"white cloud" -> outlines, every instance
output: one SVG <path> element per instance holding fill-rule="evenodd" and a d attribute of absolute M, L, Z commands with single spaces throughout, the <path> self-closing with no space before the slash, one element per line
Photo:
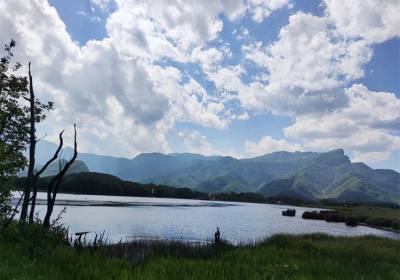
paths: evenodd
<path fill-rule="evenodd" d="M 184 143 L 189 152 L 193 153 L 197 153 L 205 155 L 216 155 L 231 156 L 237 158 L 241 158 L 241 155 L 231 150 L 222 150 L 214 148 L 204 135 L 197 131 L 182 131 L 177 134 L 183 139 Z"/>
<path fill-rule="evenodd" d="M 212 29 L 220 24 L 218 13 L 226 12 L 228 16 L 235 18 L 235 5 L 225 8 L 223 1 L 212 5 L 202 5 L 185 6 L 176 2 L 177 7 L 164 13 L 162 1 L 154 2 L 152 8 L 141 5 L 128 7 L 133 1 L 117 1 L 117 11 L 107 20 L 108 38 L 98 41 L 92 40 L 82 47 L 72 40 L 54 8 L 45 1 L 22 1 L 0 2 L 0 41 L 5 42 L 14 37 L 18 43 L 16 57 L 25 64 L 32 59 L 35 89 L 40 99 L 56 101 L 56 109 L 50 115 L 43 130 L 53 137 L 59 129 L 67 127 L 74 121 L 78 122 L 81 137 L 80 146 L 84 151 L 129 156 L 145 151 L 169 152 L 166 134 L 174 127 L 175 121 L 188 121 L 208 127 L 224 128 L 229 124 L 231 117 L 221 101 L 208 95 L 201 85 L 194 80 L 183 81 L 182 74 L 178 69 L 171 67 L 164 67 L 153 64 L 153 55 L 157 53 L 161 57 L 191 58 L 186 51 L 195 46 L 202 52 L 201 43 L 213 39 L 221 29 Z M 179 10 L 177 17 L 170 22 L 168 17 L 174 15 L 175 8 Z M 169 33 L 165 35 L 160 28 L 167 28 Z M 138 23 L 136 34 L 132 28 Z M 203 32 L 195 32 L 198 28 L 203 28 Z M 189 38 L 186 34 L 197 34 Z M 186 9 L 191 9 L 188 17 Z M 214 13 L 215 4 L 218 9 Z"/>
<path fill-rule="evenodd" d="M 265 47 L 259 42 L 248 45 L 242 47 L 245 57 L 263 68 L 266 74 L 264 77 L 246 87 L 244 85 L 237 96 L 243 106 L 254 109 L 265 109 L 276 114 L 287 115 L 298 115 L 328 112 L 346 105 L 347 101 L 342 89 L 347 83 L 364 75 L 363 67 L 370 59 L 373 52 L 364 40 L 348 40 L 338 35 L 335 29 L 330 26 L 329 22 L 326 18 L 300 12 L 291 16 L 287 25 L 280 30 L 279 39 L 272 44 Z"/>
<path fill-rule="evenodd" d="M 206 49 L 198 47 L 193 50 L 193 51 L 191 55 L 191 60 L 195 63 L 199 63 L 203 69 L 209 70 L 215 67 L 220 64 L 224 57 L 228 56 L 230 52 L 229 49 L 225 49 L 209 48 Z"/>
<path fill-rule="evenodd" d="M 347 37 L 356 38 L 360 37 L 371 43 L 378 43 L 383 42 L 391 38 L 400 36 L 400 19 L 399 15 L 400 7 L 400 2 L 397 0 L 387 0 L 383 1 L 377 0 L 324 0 L 327 15 L 336 25 L 338 32 Z"/>
<path fill-rule="evenodd" d="M 107 30 L 111 38 L 117 38 L 120 40 L 116 46 L 123 54 L 130 56 L 136 56 L 145 51 L 148 59 L 157 59 L 164 56 L 171 57 L 180 61 L 188 61 L 191 51 L 195 48 L 217 38 L 223 27 L 223 23 L 219 16 L 220 14 L 224 14 L 232 20 L 242 15 L 245 11 L 243 4 L 239 1 L 222 0 L 209 2 L 195 1 L 178 1 L 156 0 L 147 2 L 132 0 L 116 0 L 118 8 L 109 18 L 107 22 Z"/>
<path fill-rule="evenodd" d="M 368 62 L 372 54 L 371 50 L 364 41 L 358 41 L 346 40 L 337 36 L 336 30 L 329 27 L 329 21 L 325 18 L 299 12 L 301 13 L 290 16 L 288 25 L 282 28 L 279 35 L 279 40 L 268 46 L 263 48 L 260 43 L 243 47 L 246 57 L 263 67 L 269 72 L 268 80 L 270 84 L 277 84 L 283 87 L 299 87 L 305 90 L 314 91 L 336 88 L 345 82 L 364 76 L 363 65 Z"/>
<path fill-rule="evenodd" d="M 398 147 L 399 100 L 393 93 L 371 92 L 361 84 L 345 89 L 356 79 L 363 77 L 365 64 L 372 58 L 372 45 L 399 35 L 396 1 L 325 1 L 327 15 L 316 16 L 300 12 L 290 16 L 288 24 L 281 29 L 277 42 L 264 46 L 258 42 L 250 42 L 245 26 L 236 32 L 246 58 L 236 65 L 224 64 L 225 59 L 232 57 L 231 46 L 220 37 L 223 26 L 222 15 L 233 22 L 248 14 L 259 23 L 273 11 L 291 6 L 291 1 L 283 0 L 264 1 L 260 0 L 175 1 L 171 0 L 140 1 L 132 0 L 92 0 L 91 4 L 105 12 L 112 6 L 116 9 L 109 15 L 106 25 L 107 37 L 102 40 L 90 40 L 82 47 L 72 40 L 55 9 L 44 0 L 16 1 L 0 1 L 0 41 L 5 42 L 12 38 L 17 39 L 16 57 L 25 64 L 32 59 L 35 88 L 39 97 L 44 100 L 55 100 L 56 108 L 47 121 L 48 126 L 43 128 L 53 138 L 58 130 L 78 121 L 81 138 L 80 145 L 84 150 L 119 155 L 130 156 L 143 151 L 170 151 L 165 135 L 172 130 L 177 122 L 187 122 L 225 130 L 233 119 L 245 120 L 255 113 L 270 112 L 295 118 L 294 124 L 285 129 L 285 135 L 297 143 L 304 138 L 304 147 L 312 149 L 329 149 L 341 145 L 353 153 L 354 158 L 385 158 Z M 301 145 L 265 137 L 259 143 L 247 142 L 246 149 L 256 152 L 271 152 L 276 147 L 286 150 L 301 149 Z M 171 61 L 201 67 L 205 83 L 213 82 L 217 90 L 207 90 L 200 79 L 196 80 L 191 74 L 172 66 Z M 195 150 L 195 141 L 206 153 L 217 152 L 202 134 L 192 132 L 184 137 L 189 148 Z M 249 65 L 264 70 L 254 75 L 245 67 Z"/>
<path fill-rule="evenodd" d="M 238 116 L 237 119 L 242 120 L 248 120 L 250 117 L 248 113 L 246 112 L 244 112 L 244 113 Z"/>
<path fill-rule="evenodd" d="M 239 40 L 245 40 L 249 39 L 249 35 L 250 33 L 248 29 L 244 27 L 241 27 L 240 30 L 236 30 L 236 28 L 232 34 L 236 35 L 236 39 Z"/>
<path fill-rule="evenodd" d="M 100 18 L 96 16 L 92 16 L 87 13 L 83 11 L 78 11 L 77 14 L 78 14 L 89 19 L 89 21 L 94 22 L 101 22 L 101 18 Z"/>
<path fill-rule="evenodd" d="M 349 101 L 348 106 L 336 110 L 319 116 L 302 116 L 297 118 L 294 124 L 284 129 L 285 136 L 292 139 L 298 140 L 302 140 L 305 147 L 312 149 L 327 150 L 337 148 L 343 148 L 354 153 L 354 159 L 361 159 L 373 161 L 388 159 L 391 152 L 400 149 L 400 138 L 397 134 L 400 127 L 400 101 L 394 94 L 385 92 L 376 92 L 370 91 L 363 85 L 356 84 L 344 91 Z"/>
<path fill-rule="evenodd" d="M 290 143 L 288 142 L 284 139 L 275 139 L 269 136 L 265 136 L 258 142 L 256 142 L 246 141 L 245 146 L 245 150 L 252 155 L 263 155 L 263 154 L 275 152 L 280 151 L 287 151 L 291 152 L 298 151 L 302 151 L 303 149 L 301 145 L 294 143 Z"/>
<path fill-rule="evenodd" d="M 249 9 L 252 15 L 252 19 L 260 24 L 265 18 L 269 17 L 272 12 L 276 10 L 280 9 L 284 7 L 291 7 L 291 1 L 289 0 L 249 0 Z"/>
<path fill-rule="evenodd" d="M 169 99 L 171 115 L 169 117 L 176 121 L 185 121 L 199 124 L 205 127 L 226 128 L 230 121 L 230 116 L 228 111 L 224 111 L 224 104 L 216 98 L 212 98 L 202 86 L 198 82 L 193 79 L 189 79 L 189 81 L 183 84 L 181 83 L 182 79 L 182 74 L 178 69 L 171 67 L 152 66 L 150 73 L 151 78 L 154 82 L 154 86 L 158 92 L 162 93 Z"/>
<path fill-rule="evenodd" d="M 306 149 L 327 150 L 337 148 L 344 148 L 357 160 L 361 159 L 370 161 L 385 160 L 389 158 L 391 153 L 399 148 L 400 100 L 392 93 L 369 91 L 363 84 L 345 88 L 350 82 L 364 76 L 364 66 L 372 57 L 371 39 L 363 36 L 348 38 L 349 35 L 332 25 L 330 18 L 298 13 L 289 17 L 289 24 L 281 29 L 279 39 L 271 45 L 263 47 L 261 43 L 254 43 L 243 47 L 243 51 L 247 58 L 265 69 L 267 75 L 252 87 L 257 86 L 257 90 L 249 91 L 245 87 L 237 96 L 243 106 L 259 110 L 263 108 L 276 114 L 295 116 L 295 122 L 284 130 L 286 137 L 301 142 Z M 254 99 L 259 102 L 247 102 Z M 247 147 L 256 148 L 254 144 Z M 377 11 L 383 12 L 378 7 Z"/>
<path fill-rule="evenodd" d="M 103 11 L 107 11 L 109 8 L 111 4 L 112 2 L 113 4 L 113 0 L 90 0 L 93 5 L 98 7 L 99 8 Z"/>
<path fill-rule="evenodd" d="M 191 153 L 198 153 L 206 155 L 215 155 L 216 151 L 213 149 L 211 144 L 210 144 L 205 136 L 201 135 L 201 133 L 197 131 L 194 131 L 190 132 L 180 132 L 178 135 L 184 139 L 184 143 Z"/>
<path fill-rule="evenodd" d="M 373 152 L 361 153 L 356 151 L 356 152 L 353 153 L 353 157 L 352 158 L 353 162 L 377 162 L 386 160 L 390 159 L 391 155 L 391 152 L 389 151 L 377 152 Z"/>

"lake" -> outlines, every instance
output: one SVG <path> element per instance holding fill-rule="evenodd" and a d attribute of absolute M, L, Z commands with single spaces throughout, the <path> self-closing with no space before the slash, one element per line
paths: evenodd
<path fill-rule="evenodd" d="M 316 208 L 294 207 L 297 211 L 296 217 L 285 217 L 281 215 L 281 211 L 291 206 L 268 204 L 192 200 L 161 198 L 127 197 L 65 194 L 58 194 L 57 199 L 59 205 L 54 206 L 53 219 L 66 207 L 66 211 L 62 217 L 61 222 L 69 227 L 71 233 L 86 231 L 91 231 L 89 238 L 104 231 L 109 241 L 116 242 L 120 240 L 147 239 L 165 239 L 191 241 L 203 241 L 212 240 L 216 227 L 220 228 L 222 238 L 226 239 L 234 243 L 258 241 L 272 235 L 280 233 L 299 234 L 320 232 L 338 236 L 349 236 L 372 235 L 400 239 L 400 234 L 364 226 L 350 227 L 342 223 L 328 223 L 324 221 L 305 220 L 300 217 L 304 211 L 317 210 Z M 45 193 L 38 193 L 38 214 L 42 219 L 45 213 Z"/>

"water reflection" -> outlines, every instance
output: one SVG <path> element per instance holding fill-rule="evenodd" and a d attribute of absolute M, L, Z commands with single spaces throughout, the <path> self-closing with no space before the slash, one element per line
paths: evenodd
<path fill-rule="evenodd" d="M 301 218 L 302 213 L 312 208 L 296 207 L 297 213 L 295 217 L 286 217 L 281 215 L 281 211 L 289 206 L 280 205 L 226 202 L 157 198 L 103 196 L 58 194 L 59 205 L 55 206 L 54 213 L 55 217 L 65 206 L 67 210 L 62 219 L 62 223 L 68 226 L 71 232 L 90 231 L 92 235 L 99 234 L 105 231 L 110 241 L 114 241 L 134 239 L 169 239 L 191 241 L 204 241 L 212 239 L 217 226 L 221 229 L 221 237 L 235 243 L 240 242 L 253 242 L 278 233 L 302 234 L 319 232 L 334 235 L 350 236 L 371 235 L 400 239 L 400 234 L 363 226 L 349 227 L 342 223 L 328 223 L 324 221 L 306 220 Z M 43 217 L 45 213 L 45 205 L 37 205 L 39 216 Z M 39 200 L 45 198 L 45 194 L 41 192 L 38 196 Z"/>

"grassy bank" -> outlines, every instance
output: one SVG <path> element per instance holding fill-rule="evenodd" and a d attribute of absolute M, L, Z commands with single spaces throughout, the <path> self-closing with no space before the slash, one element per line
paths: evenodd
<path fill-rule="evenodd" d="M 103 250 L 79 249 L 70 248 L 52 234 L 45 234 L 36 228 L 23 237 L 11 230 L 0 241 L 0 279 L 400 279 L 400 241 L 371 237 L 340 238 L 323 235 L 309 235 L 299 236 L 277 235 L 255 246 L 233 247 L 224 245 L 207 247 L 202 252 L 200 248 L 191 249 L 186 245 L 181 245 L 178 250 L 176 244 L 152 242 L 143 247 L 145 252 L 153 252 L 138 264 L 116 257 L 126 257 L 120 249 L 107 250 L 105 257 Z M 127 246 L 126 253 L 136 248 Z"/>
<path fill-rule="evenodd" d="M 308 211 L 304 212 L 302 216 L 305 219 L 324 220 L 328 222 L 343 222 L 350 226 L 362 225 L 366 225 L 383 229 L 398 231 L 400 230 L 400 209 L 387 207 L 368 205 L 333 205 L 329 208 L 332 210 Z"/>
<path fill-rule="evenodd" d="M 400 208 L 394 208 L 378 206 L 370 205 L 353 205 L 351 206 L 339 205 L 331 207 L 344 217 L 349 217 L 355 219 L 359 223 L 361 223 L 372 226 L 386 228 L 390 228 L 400 230 Z"/>

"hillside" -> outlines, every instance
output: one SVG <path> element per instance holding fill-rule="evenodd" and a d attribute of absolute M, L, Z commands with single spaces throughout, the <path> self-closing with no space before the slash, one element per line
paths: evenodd
<path fill-rule="evenodd" d="M 266 196 L 289 196 L 313 199 L 334 199 L 340 202 L 352 201 L 357 202 L 389 202 L 400 203 L 400 174 L 392 170 L 376 170 L 372 169 L 363 163 L 351 163 L 349 159 L 344 154 L 342 150 L 336 150 L 326 153 L 320 154 L 312 160 L 304 164 L 302 168 L 296 174 L 283 179 L 274 181 L 263 186 L 258 191 Z"/>
<path fill-rule="evenodd" d="M 128 196 L 151 197 L 175 198 L 209 200 L 230 201 L 255 202 L 268 202 L 261 194 L 253 193 L 221 193 L 210 195 L 208 193 L 192 190 L 188 188 L 181 188 L 152 184 L 142 184 L 134 182 L 122 180 L 115 176 L 107 174 L 91 172 L 82 172 L 78 173 L 73 173 L 65 176 L 60 186 L 59 191 L 61 193 L 88 194 L 93 195 L 105 195 Z M 45 191 L 48 183 L 52 177 L 44 177 L 39 180 L 38 187 L 39 191 Z M 15 182 L 17 189 L 22 189 L 26 178 L 18 177 Z"/>
<path fill-rule="evenodd" d="M 41 175 L 41 177 L 53 176 L 59 173 L 60 168 L 64 167 L 67 162 L 66 158 L 61 160 L 52 162 Z M 71 174 L 84 172 L 88 172 L 90 171 L 86 164 L 83 161 L 79 160 L 75 160 L 72 165 L 68 168 L 67 174 Z M 27 169 L 25 169 L 25 170 L 19 173 L 18 176 L 23 177 L 27 176 Z M 37 171 L 38 170 L 43 166 L 42 164 L 38 164 L 36 167 Z"/>
<path fill-rule="evenodd" d="M 147 153 L 141 154 L 132 159 L 121 158 L 84 153 L 78 154 L 78 159 L 84 162 L 91 171 L 111 174 L 124 180 L 158 184 L 179 187 L 187 187 L 191 189 L 209 193 L 236 192 L 258 192 L 267 197 L 283 196 L 311 200 L 332 198 L 342 202 L 348 201 L 361 202 L 389 202 L 400 203 L 400 174 L 394 170 L 373 169 L 363 163 L 352 163 L 341 148 L 326 153 L 308 152 L 277 152 L 253 158 L 243 159 L 236 159 L 232 157 L 216 156 L 205 156 L 197 154 L 183 153 L 164 154 L 160 153 Z M 49 153 L 56 148 L 54 144 L 44 141 L 39 142 L 40 152 Z M 69 155 L 72 151 L 67 147 L 64 154 Z"/>
<path fill-rule="evenodd" d="M 59 189 L 59 192 L 64 193 L 89 194 L 94 195 L 107 195 L 130 196 L 143 196 L 162 197 L 185 198 L 197 198 L 199 199 L 208 197 L 207 194 L 194 191 L 188 188 L 178 188 L 160 185 L 150 184 L 143 184 L 122 180 L 112 175 L 92 172 L 81 172 L 67 175 L 64 177 Z M 47 177 L 41 178 L 38 183 L 38 191 L 45 191 L 48 183 L 52 177 Z M 17 187 L 22 188 L 25 178 L 18 178 L 16 182 Z"/>

